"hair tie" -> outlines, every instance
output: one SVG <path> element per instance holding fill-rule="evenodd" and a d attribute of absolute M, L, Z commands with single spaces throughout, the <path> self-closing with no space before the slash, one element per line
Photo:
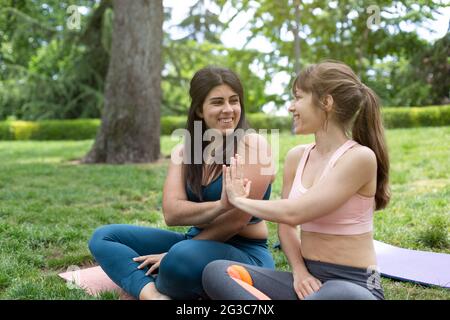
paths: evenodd
<path fill-rule="evenodd" d="M 367 91 L 368 88 L 365 84 L 361 83 L 358 85 L 358 89 L 362 92 L 365 91 L 363 92 Z"/>

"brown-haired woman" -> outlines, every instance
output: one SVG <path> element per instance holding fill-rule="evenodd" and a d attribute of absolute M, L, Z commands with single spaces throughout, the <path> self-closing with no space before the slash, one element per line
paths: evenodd
<path fill-rule="evenodd" d="M 229 201 L 237 208 L 260 218 L 279 223 L 278 232 L 282 248 L 291 266 L 292 273 L 271 270 L 224 261 L 214 261 L 205 268 L 203 276 L 204 289 L 212 299 L 385 299 L 376 266 L 377 262 L 373 242 L 373 211 L 386 207 L 390 197 L 388 183 L 389 161 L 380 112 L 380 104 L 374 92 L 360 81 L 350 67 L 340 62 L 326 61 L 307 68 L 298 75 L 292 89 L 295 98 L 288 110 L 293 114 L 295 134 L 315 134 L 315 143 L 296 146 L 288 152 L 285 162 L 282 195 L 283 199 L 263 202 L 246 198 L 250 187 L 249 183 L 239 179 L 241 167 L 238 157 L 232 160 L 231 169 L 227 171 L 226 188 Z M 247 279 L 251 279 L 251 286 L 233 273 L 233 268 L 246 269 Z M 301 228 L 300 238 L 297 229 L 298 224 Z"/>
<path fill-rule="evenodd" d="M 260 157 L 251 157 L 252 153 L 271 155 L 270 147 L 262 136 L 241 131 L 246 127 L 243 88 L 237 75 L 228 69 L 213 67 L 208 67 L 198 71 L 191 80 L 190 87 L 191 104 L 188 115 L 186 140 L 174 149 L 171 156 L 173 160 L 181 157 L 182 161 L 171 161 L 164 186 L 162 207 L 166 223 L 170 226 L 192 226 L 186 234 L 154 228 L 125 225 L 109 225 L 98 228 L 93 235 L 89 244 L 90 251 L 110 278 L 132 296 L 141 299 L 196 299 L 205 297 L 201 281 L 203 268 L 212 260 L 225 259 L 268 268 L 274 268 L 274 263 L 267 245 L 268 232 L 265 222 L 233 207 L 228 201 L 223 185 L 222 163 L 229 163 L 230 157 L 236 152 L 248 154 L 255 162 L 244 164 L 245 178 L 253 181 L 253 189 L 249 197 L 257 199 L 268 199 L 271 191 L 271 184 L 274 178 L 271 161 L 259 161 Z M 207 132 L 216 138 L 208 140 Z M 159 269 L 157 276 L 152 273 Z M 239 128 L 241 134 L 235 135 Z"/>

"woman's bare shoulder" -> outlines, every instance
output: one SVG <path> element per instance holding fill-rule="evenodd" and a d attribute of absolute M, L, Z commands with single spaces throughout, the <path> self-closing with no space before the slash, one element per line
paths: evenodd
<path fill-rule="evenodd" d="M 297 168 L 301 158 L 307 146 L 308 145 L 297 145 L 289 150 L 286 155 L 284 165 L 285 171 L 287 170 L 291 171 L 296 169 Z"/>
<path fill-rule="evenodd" d="M 344 175 L 349 175 L 353 176 L 364 177 L 368 180 L 376 179 L 377 165 L 377 159 L 375 154 L 373 150 L 365 146 L 359 145 L 350 149 L 342 155 L 342 157 L 338 159 L 335 166 L 336 170 L 341 172 Z"/>
<path fill-rule="evenodd" d="M 172 148 L 171 153 L 171 158 L 170 165 L 178 165 L 182 164 L 183 160 L 184 143 L 180 143 Z"/>
<path fill-rule="evenodd" d="M 367 170 L 371 168 L 376 170 L 377 164 L 377 159 L 374 151 L 368 147 L 361 145 L 352 148 L 347 151 L 342 157 L 343 163 L 344 161 L 348 164 L 355 165 L 355 166 L 363 169 L 363 170 Z"/>

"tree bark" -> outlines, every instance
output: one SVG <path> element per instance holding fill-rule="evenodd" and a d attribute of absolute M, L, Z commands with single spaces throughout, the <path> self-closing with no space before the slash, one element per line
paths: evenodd
<path fill-rule="evenodd" d="M 114 15 L 111 54 L 105 88 L 105 103 L 102 122 L 93 147 L 82 161 L 86 163 L 111 163 L 115 164 L 153 162 L 159 158 L 160 150 L 160 115 L 161 93 L 161 77 L 162 61 L 161 57 L 163 12 L 162 0 L 113 0 Z"/>

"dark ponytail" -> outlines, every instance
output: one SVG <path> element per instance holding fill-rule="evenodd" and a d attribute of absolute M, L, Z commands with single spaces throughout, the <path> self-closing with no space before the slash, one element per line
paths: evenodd
<path fill-rule="evenodd" d="M 375 197 L 376 205 L 376 209 L 382 209 L 386 207 L 390 198 L 390 192 L 388 183 L 389 171 L 389 159 L 380 109 L 381 108 L 379 99 L 373 90 L 366 86 L 361 84 L 360 90 L 362 91 L 363 97 L 359 112 L 353 125 L 352 132 L 352 136 L 355 141 L 370 148 L 375 153 L 377 161 L 377 188 Z"/>

